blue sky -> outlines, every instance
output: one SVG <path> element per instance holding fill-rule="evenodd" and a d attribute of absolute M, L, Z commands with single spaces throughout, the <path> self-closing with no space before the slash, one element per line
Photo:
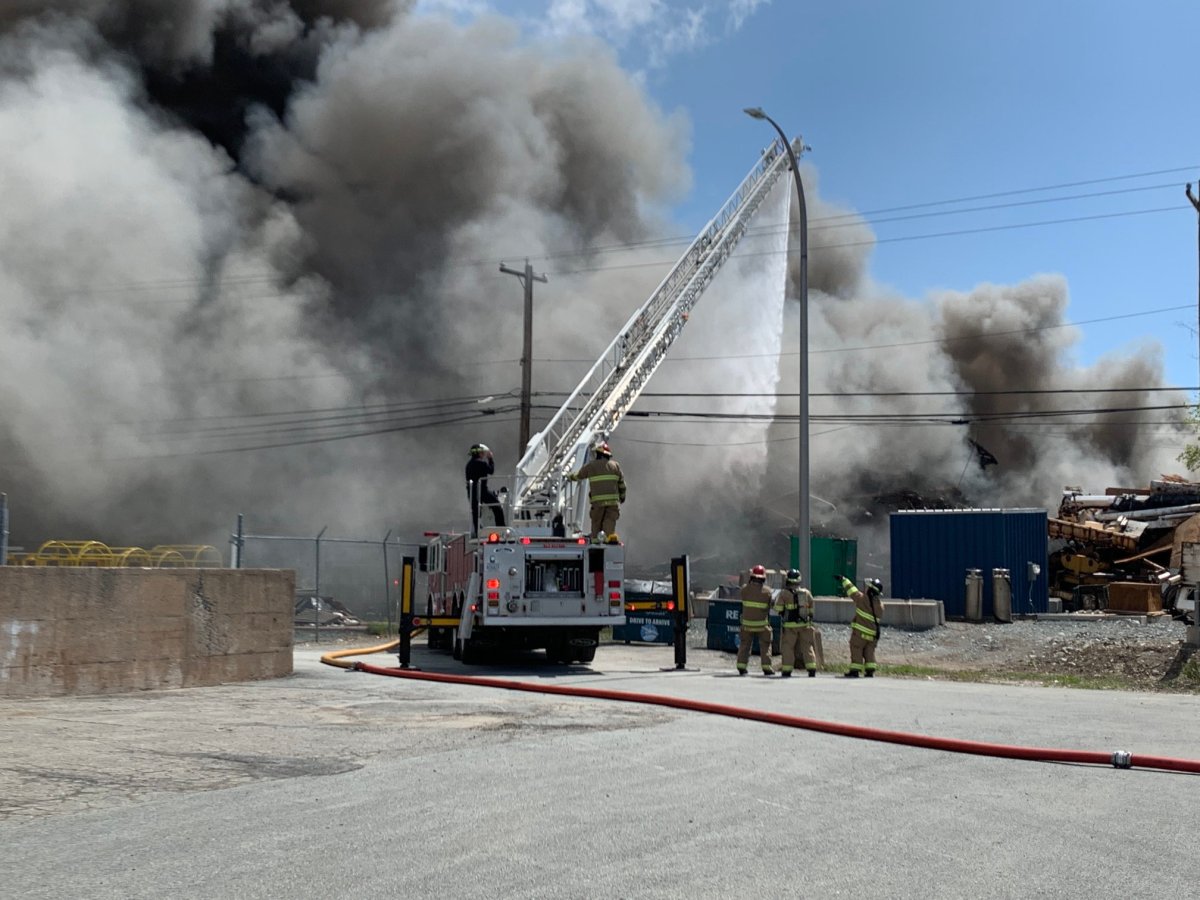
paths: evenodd
<path fill-rule="evenodd" d="M 1200 177 L 1200 83 L 1195 45 L 1200 33 L 1200 4 L 1192 0 L 1151 0 L 1137 5 L 1111 0 L 1011 0 L 1003 4 L 940 0 L 888 3 L 865 0 L 731 0 L 492 0 L 427 0 L 418 7 L 470 14 L 488 9 L 517 18 L 531 39 L 587 34 L 609 43 L 665 113 L 683 113 L 691 124 L 692 189 L 671 212 L 681 226 L 698 229 L 724 200 L 771 135 L 769 126 L 743 116 L 742 107 L 760 105 L 791 134 L 803 133 L 819 173 L 821 196 L 865 214 L 879 240 L 870 268 L 873 279 L 917 300 L 939 289 L 968 290 L 982 282 L 1013 283 L 1043 272 L 1064 274 L 1070 287 L 1069 321 L 1084 323 L 1075 361 L 1085 365 L 1139 341 L 1161 342 L 1168 383 L 1190 387 L 1200 383 L 1197 347 L 1197 216 L 1184 194 L 1184 184 Z M 882 210 L 993 194 L 1006 196 L 894 213 Z M 1172 307 L 1182 309 L 1099 322 L 1090 321 Z M 883 223 L 881 219 L 916 213 L 937 214 Z M 957 230 L 976 233 L 918 238 Z M 1045 192 L 1028 189 L 1074 184 Z"/>

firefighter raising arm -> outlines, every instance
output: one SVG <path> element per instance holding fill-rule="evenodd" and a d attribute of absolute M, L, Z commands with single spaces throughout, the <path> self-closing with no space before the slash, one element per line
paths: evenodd
<path fill-rule="evenodd" d="M 874 677 L 877 668 L 876 651 L 882 620 L 882 582 L 874 577 L 866 580 L 866 593 L 859 591 L 852 581 L 842 575 L 840 583 L 844 594 L 854 602 L 855 610 L 851 626 L 850 644 L 851 664 L 845 677 L 856 678 L 862 675 L 868 678 Z"/>

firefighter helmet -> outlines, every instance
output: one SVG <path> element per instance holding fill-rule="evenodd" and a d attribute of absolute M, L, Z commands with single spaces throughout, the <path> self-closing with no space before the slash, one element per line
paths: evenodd
<path fill-rule="evenodd" d="M 786 585 L 800 584 L 802 577 L 801 572 L 797 569 L 789 569 L 786 575 Z"/>
<path fill-rule="evenodd" d="M 481 443 L 477 443 L 470 448 L 470 456 L 476 456 L 486 454 L 490 452 L 490 450 L 486 444 Z"/>
<path fill-rule="evenodd" d="M 766 576 L 766 572 L 764 566 L 760 564 L 757 564 L 752 567 L 750 571 L 750 577 L 753 579 L 761 579 L 765 580 Z"/>
<path fill-rule="evenodd" d="M 594 451 L 597 456 L 611 457 L 612 453 L 610 448 L 607 442 L 601 441 L 594 447 Z"/>
<path fill-rule="evenodd" d="M 883 589 L 881 580 L 877 578 L 870 578 L 866 580 L 867 594 L 872 597 L 882 595 Z"/>

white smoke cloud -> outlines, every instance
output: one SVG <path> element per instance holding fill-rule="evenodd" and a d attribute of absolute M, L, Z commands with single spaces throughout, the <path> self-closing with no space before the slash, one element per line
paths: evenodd
<path fill-rule="evenodd" d="M 198 0 L 178 4 L 32 0 L 0 10 L 0 186 L 7 201 L 0 238 L 0 480 L 13 505 L 16 538 L 100 537 L 114 543 L 214 541 L 242 511 L 261 527 L 313 534 L 323 526 L 359 535 L 466 524 L 461 473 L 467 447 L 480 439 L 497 449 L 501 472 L 515 464 L 521 323 L 521 286 L 496 266 L 530 257 L 553 276 L 536 290 L 535 356 L 535 390 L 568 392 L 663 275 L 664 250 L 640 243 L 667 232 L 663 210 L 688 189 L 686 120 L 659 110 L 599 42 L 530 45 L 512 21 L 490 13 L 462 24 L 381 0 Z M 1111 406 L 1138 407 L 1163 375 L 1153 346 L 1080 368 L 1072 361 L 1066 285 L 1055 276 L 914 300 L 888 293 L 869 278 L 870 227 L 851 218 L 848 228 L 812 231 L 809 377 L 813 393 L 954 391 L 959 397 L 814 397 L 813 415 L 961 411 L 966 425 L 814 422 L 811 467 L 817 529 L 853 537 L 887 492 L 956 493 L 979 505 L 1051 504 L 1064 482 L 1141 483 L 1172 466 L 1136 414 L 1079 417 L 1053 435 L 1026 422 L 979 423 L 1000 410 L 1047 411 L 1058 399 L 982 393 L 1004 389 L 1112 387 Z M 622 426 L 613 441 L 631 482 L 623 523 L 634 563 L 648 566 L 678 552 L 781 563 L 796 491 L 797 429 L 787 422 L 771 426 Z M 649 390 L 792 392 L 797 383 L 795 261 L 779 248 L 733 265 L 700 303 L 673 356 L 709 356 L 707 362 L 667 362 Z M 609 29 L 652 12 L 659 27 L 680 24 L 657 5 L 575 6 Z M 471 412 L 500 407 L 495 416 L 424 429 L 430 410 Z M 822 203 L 814 169 L 803 166 L 813 220 L 846 213 Z M 968 435 L 996 454 L 1001 464 L 983 471 L 971 463 Z M 756 404 L 719 400 L 708 410 L 758 411 Z M 789 265 L 788 301 L 780 307 L 785 257 Z M 796 401 L 783 398 L 772 408 L 794 414 Z M 557 406 L 547 397 L 536 426 Z"/>

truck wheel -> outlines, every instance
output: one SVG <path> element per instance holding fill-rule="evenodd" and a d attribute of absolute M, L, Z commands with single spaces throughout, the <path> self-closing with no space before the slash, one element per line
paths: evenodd
<path fill-rule="evenodd" d="M 478 664 L 480 655 L 479 650 L 475 643 L 469 640 L 459 642 L 459 658 L 461 662 L 467 665 Z"/>
<path fill-rule="evenodd" d="M 547 657 L 550 662 L 556 664 L 570 664 L 572 657 L 572 651 L 565 639 L 558 639 L 548 643 L 546 649 Z"/>
<path fill-rule="evenodd" d="M 594 661 L 596 650 L 596 646 L 577 650 L 575 654 L 575 659 L 581 663 L 590 663 Z"/>

